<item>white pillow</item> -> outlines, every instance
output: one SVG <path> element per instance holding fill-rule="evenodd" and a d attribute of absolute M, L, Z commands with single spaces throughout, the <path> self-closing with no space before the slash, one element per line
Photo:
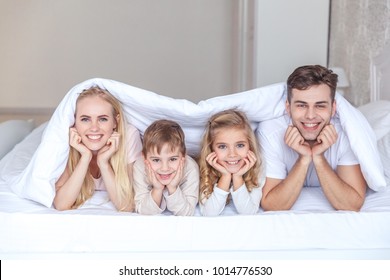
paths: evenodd
<path fill-rule="evenodd" d="M 378 141 L 378 149 L 380 153 L 381 159 L 384 167 L 384 171 L 386 179 L 387 184 L 390 185 L 390 133 L 388 133 Z"/>
<path fill-rule="evenodd" d="M 372 102 L 359 107 L 358 109 L 362 112 L 370 124 L 374 131 L 378 140 L 380 139 L 390 132 L 390 101 L 384 100 L 380 100 L 378 101 Z"/>
<path fill-rule="evenodd" d="M 0 124 L 0 133 L 1 137 L 0 148 L 0 159 L 13 149 L 13 147 L 21 141 L 33 130 L 34 126 L 34 120 L 8 120 Z"/>

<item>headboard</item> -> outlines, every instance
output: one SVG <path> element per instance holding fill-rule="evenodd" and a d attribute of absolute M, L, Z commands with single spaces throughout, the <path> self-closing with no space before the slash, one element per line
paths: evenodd
<path fill-rule="evenodd" d="M 371 101 L 384 100 L 390 100 L 390 44 L 387 44 L 384 48 L 382 52 L 378 55 L 372 58 L 371 59 L 370 67 L 371 91 L 370 97 Z"/>

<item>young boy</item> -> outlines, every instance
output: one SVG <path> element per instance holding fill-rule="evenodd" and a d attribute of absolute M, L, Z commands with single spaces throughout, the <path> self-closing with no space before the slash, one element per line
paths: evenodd
<path fill-rule="evenodd" d="M 147 215 L 153 215 L 162 213 L 166 209 L 170 211 L 175 215 L 193 215 L 198 201 L 199 191 L 199 169 L 197 163 L 190 156 L 186 155 L 186 150 L 184 132 L 176 122 L 168 120 L 159 120 L 152 123 L 144 132 L 142 157 L 135 162 L 133 170 L 136 212 Z"/>

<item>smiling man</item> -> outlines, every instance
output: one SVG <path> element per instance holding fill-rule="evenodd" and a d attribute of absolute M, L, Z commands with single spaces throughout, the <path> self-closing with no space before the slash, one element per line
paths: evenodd
<path fill-rule="evenodd" d="M 359 211 L 364 201 L 366 189 L 366 183 L 361 171 L 359 163 L 351 148 L 348 138 L 341 126 L 339 119 L 335 117 L 336 109 L 335 94 L 337 83 L 337 75 L 327 68 L 317 65 L 310 65 L 297 68 L 288 78 L 287 85 L 286 115 L 260 124 L 258 132 L 264 155 L 266 166 L 266 178 L 261 205 L 264 210 L 289 210 L 297 200 L 303 187 L 321 187 L 325 196 L 333 207 L 337 210 L 348 210 Z"/>

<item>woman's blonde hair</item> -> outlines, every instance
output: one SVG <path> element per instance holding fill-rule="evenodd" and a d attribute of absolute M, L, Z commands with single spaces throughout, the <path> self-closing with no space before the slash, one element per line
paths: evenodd
<path fill-rule="evenodd" d="M 126 120 L 123 113 L 121 104 L 118 99 L 111 95 L 107 90 L 95 86 L 81 92 L 76 102 L 76 110 L 75 114 L 76 116 L 78 102 L 83 99 L 96 96 L 108 102 L 112 107 L 112 111 L 116 124 L 116 130 L 119 134 L 120 139 L 118 149 L 118 151 L 111 157 L 110 162 L 112 168 L 115 175 L 115 179 L 117 195 L 119 199 L 119 204 L 123 206 L 118 210 L 122 211 L 125 209 L 134 209 L 134 195 L 132 185 L 132 181 L 129 177 L 126 160 L 127 158 L 127 154 L 125 145 L 126 143 Z M 94 195 L 95 188 L 92 175 L 88 173 L 85 178 L 80 192 L 72 208 L 77 208 Z M 68 162 L 68 168 L 70 173 L 73 172 L 81 156 L 79 152 L 71 146 L 70 148 Z"/>
<path fill-rule="evenodd" d="M 248 189 L 250 191 L 254 188 L 258 187 L 258 181 L 262 166 L 262 163 L 260 153 L 260 148 L 256 137 L 250 125 L 249 121 L 244 113 L 235 109 L 230 109 L 219 112 L 211 117 L 208 122 L 203 136 L 199 160 L 200 174 L 200 201 L 208 197 L 212 194 L 214 185 L 218 180 L 218 178 L 222 175 L 210 165 L 206 160 L 207 155 L 213 152 L 212 147 L 216 135 L 220 129 L 226 129 L 235 128 L 245 131 L 249 144 L 249 148 L 255 155 L 257 159 L 254 166 L 246 173 L 244 174 L 243 178 Z"/>

